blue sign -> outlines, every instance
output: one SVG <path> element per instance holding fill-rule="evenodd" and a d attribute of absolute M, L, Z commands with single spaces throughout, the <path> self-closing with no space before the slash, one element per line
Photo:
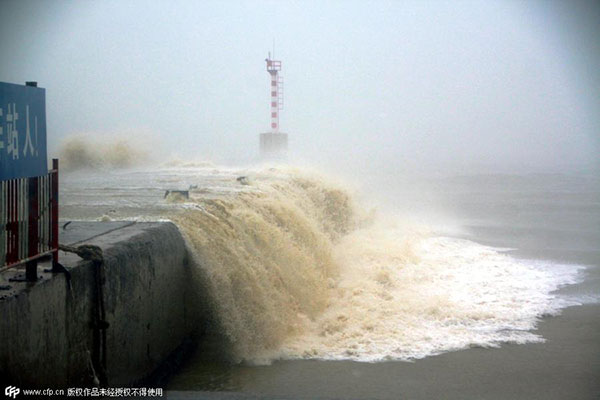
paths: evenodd
<path fill-rule="evenodd" d="M 0 82 L 0 180 L 46 175 L 48 172 L 46 145 L 46 126 L 45 89 L 41 88 Z"/>

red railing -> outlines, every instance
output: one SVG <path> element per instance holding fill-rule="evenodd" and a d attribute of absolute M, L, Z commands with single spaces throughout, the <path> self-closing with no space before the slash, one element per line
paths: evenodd
<path fill-rule="evenodd" d="M 58 159 L 53 159 L 53 166 L 47 175 L 36 177 L 12 179 L 0 182 L 0 271 L 26 264 L 26 280 L 34 282 L 37 278 L 37 262 L 40 257 L 52 255 L 53 270 L 58 262 L 58 177 Z"/>

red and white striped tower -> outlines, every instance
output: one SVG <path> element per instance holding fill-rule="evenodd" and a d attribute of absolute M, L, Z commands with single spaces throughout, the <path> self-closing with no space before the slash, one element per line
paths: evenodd
<path fill-rule="evenodd" d="M 279 72 L 281 69 L 281 61 L 271 59 L 271 55 L 269 52 L 269 57 L 265 60 L 267 63 L 267 70 L 271 76 L 271 101 L 270 105 L 271 117 L 271 133 L 275 134 L 279 133 L 279 113 L 282 108 L 283 110 L 283 82 Z"/>
<path fill-rule="evenodd" d="M 271 124 L 271 132 L 260 133 L 260 151 L 262 159 L 283 159 L 286 157 L 288 138 L 286 133 L 280 132 L 279 118 L 280 112 L 283 108 L 283 82 L 282 77 L 278 74 L 281 70 L 281 61 L 271 59 L 271 53 L 265 60 L 267 64 L 267 71 L 271 75 L 270 86 L 271 93 L 270 100 Z"/>

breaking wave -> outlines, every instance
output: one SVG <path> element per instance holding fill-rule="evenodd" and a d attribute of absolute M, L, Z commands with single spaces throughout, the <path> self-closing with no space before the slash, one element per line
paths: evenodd
<path fill-rule="evenodd" d="M 186 238 L 198 265 L 203 287 L 209 293 L 210 303 L 221 333 L 227 341 L 234 360 L 258 363 L 284 358 L 350 359 L 362 361 L 408 360 L 473 346 L 496 346 L 504 342 L 526 343 L 544 340 L 534 330 L 539 319 L 573 303 L 552 293 L 561 286 L 578 282 L 578 267 L 547 264 L 514 259 L 498 250 L 468 241 L 436 236 L 428 232 L 402 227 L 391 215 L 367 216 L 344 189 L 320 179 L 293 172 L 272 173 L 254 178 L 249 189 L 219 198 L 191 198 L 183 211 L 171 216 Z"/>
<path fill-rule="evenodd" d="M 71 171 L 85 169 L 116 169 L 132 167 L 143 163 L 148 160 L 148 154 L 140 149 L 125 139 L 116 139 L 106 142 L 98 143 L 90 139 L 83 136 L 75 136 L 65 139 L 61 144 L 59 153 L 63 168 Z"/>

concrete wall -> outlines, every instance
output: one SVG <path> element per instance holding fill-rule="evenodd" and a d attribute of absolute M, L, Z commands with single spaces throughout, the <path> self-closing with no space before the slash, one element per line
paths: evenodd
<path fill-rule="evenodd" d="M 191 316 L 190 285 L 192 278 L 184 241 L 173 223 L 136 223 L 111 230 L 85 242 L 100 246 L 104 251 L 106 281 L 104 287 L 106 318 L 110 325 L 107 331 L 107 373 L 110 386 L 124 386 L 147 376 L 190 335 L 194 327 Z M 95 283 L 92 262 L 80 260 L 76 255 L 61 252 L 61 262 L 72 271 L 71 290 L 64 275 L 39 272 L 43 279 L 33 284 L 11 282 L 11 292 L 0 301 L 0 380 L 5 383 L 25 387 L 90 386 L 90 355 L 93 349 L 93 331 L 91 326 Z M 6 272 L 3 277 L 5 285 L 8 277 Z M 74 222 L 70 229 L 78 229 Z"/>

